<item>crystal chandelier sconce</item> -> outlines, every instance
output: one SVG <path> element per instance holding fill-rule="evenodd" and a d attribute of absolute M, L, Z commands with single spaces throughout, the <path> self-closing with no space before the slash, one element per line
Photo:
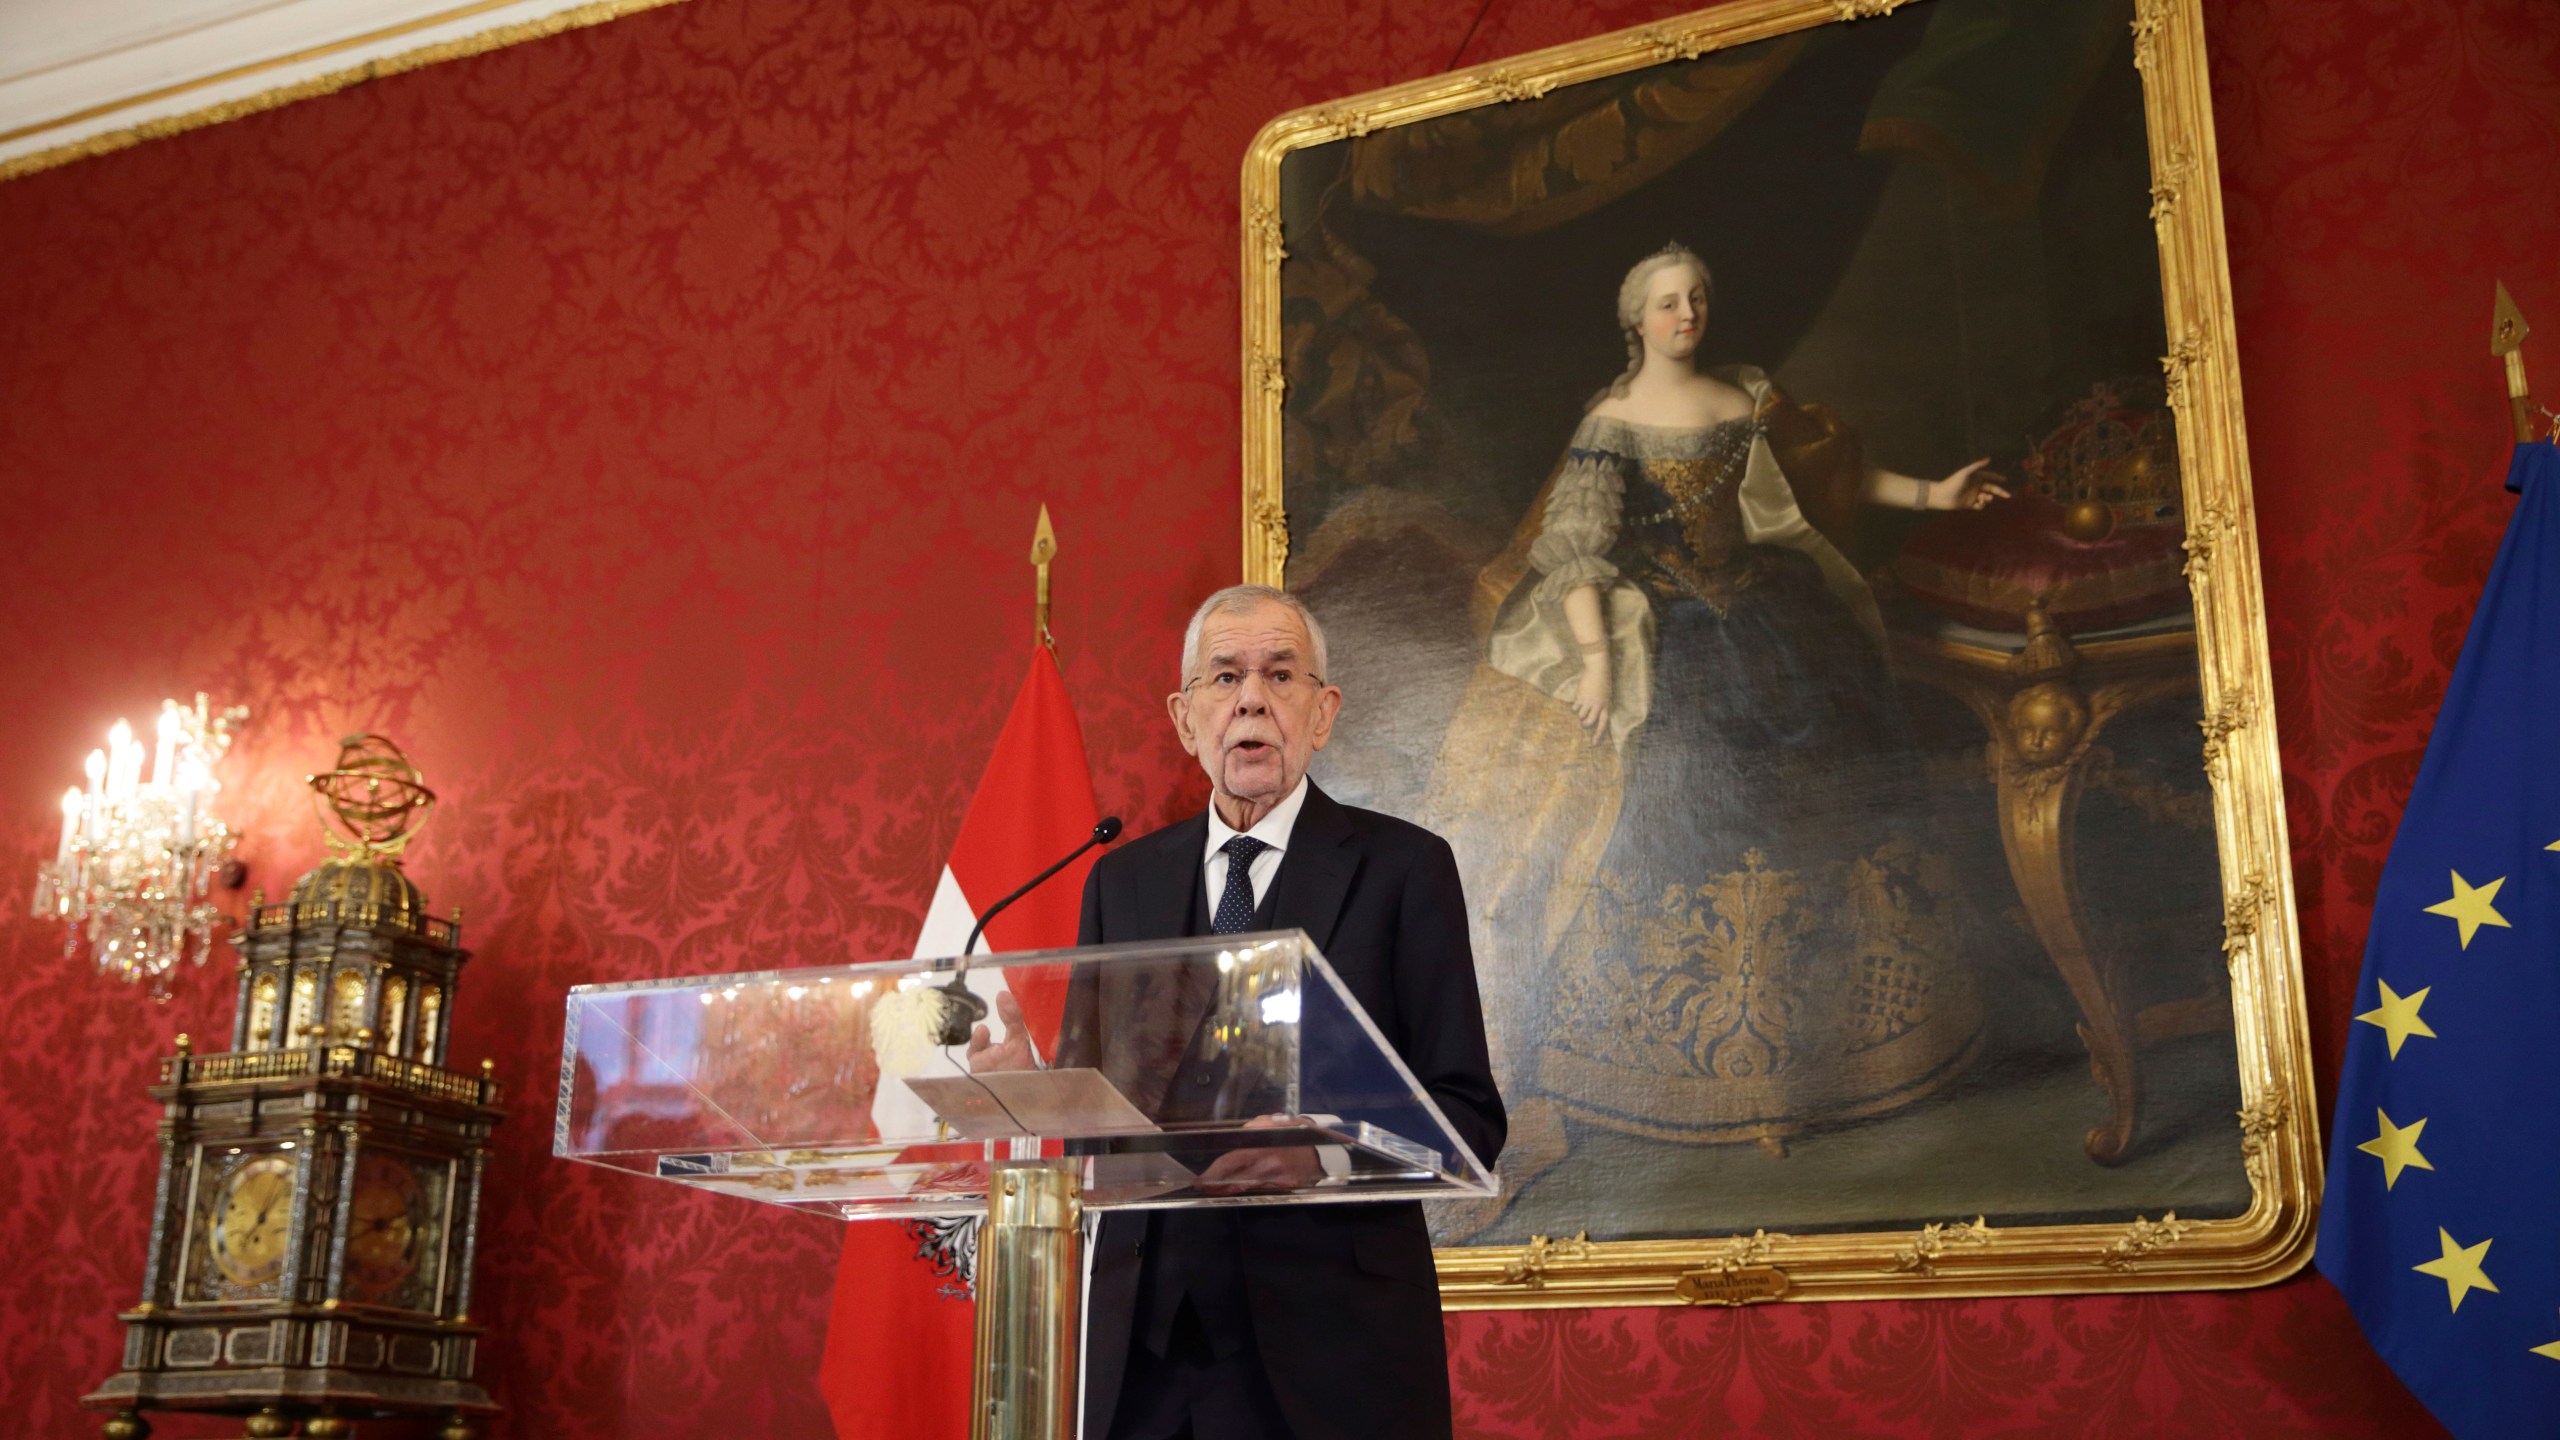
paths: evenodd
<path fill-rule="evenodd" d="M 248 714 L 244 706 L 213 713 L 200 693 L 192 709 L 164 700 L 154 747 L 147 751 L 122 718 L 110 729 L 107 747 L 86 757 L 86 787 L 67 790 L 61 801 L 62 829 L 56 856 L 38 869 L 33 911 L 66 924 L 65 955 L 76 954 L 84 936 L 100 969 L 130 982 L 149 982 L 154 998 L 166 999 L 166 976 L 181 960 L 202 965 L 224 916 L 209 901 L 215 879 L 237 884 L 230 860 L 235 837 L 211 809 L 219 785 L 212 773 L 230 745 L 230 730 Z"/>

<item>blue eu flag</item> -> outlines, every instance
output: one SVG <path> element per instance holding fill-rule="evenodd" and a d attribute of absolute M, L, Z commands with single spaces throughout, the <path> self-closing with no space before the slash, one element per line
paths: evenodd
<path fill-rule="evenodd" d="M 2416 1395 L 2460 1437 L 2560 1436 L 2560 448 L 2535 442 L 2516 446 L 2507 486 L 2522 496 L 2491 572 L 2380 882 L 2340 1088 L 2316 1262 L 2346 1296 L 2370 1342 Z"/>

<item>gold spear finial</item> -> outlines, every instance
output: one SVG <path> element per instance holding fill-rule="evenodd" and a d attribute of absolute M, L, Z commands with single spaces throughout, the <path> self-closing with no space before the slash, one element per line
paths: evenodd
<path fill-rule="evenodd" d="M 2501 280 L 2496 283 L 2491 353 L 2503 359 L 2505 363 L 2512 421 L 2517 442 L 2529 442 L 2535 438 L 2530 399 L 2521 351 L 2530 328 Z"/>
<path fill-rule="evenodd" d="M 1044 646 L 1055 646 L 1050 627 L 1051 600 L 1050 563 L 1057 552 L 1057 541 L 1045 503 L 1040 508 L 1029 560 L 1035 568 L 1036 580 L 1035 613 L 1035 643 Z"/>

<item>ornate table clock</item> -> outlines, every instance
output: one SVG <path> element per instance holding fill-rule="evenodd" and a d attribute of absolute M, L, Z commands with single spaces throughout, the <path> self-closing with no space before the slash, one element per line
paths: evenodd
<path fill-rule="evenodd" d="M 473 1377 L 479 1328 L 469 1316 L 482 1172 L 502 1096 L 485 1060 L 476 1076 L 444 1069 L 459 969 L 459 918 L 436 920 L 397 857 L 435 799 L 396 745 L 366 734 L 345 741 L 335 770 L 310 778 L 325 816 L 349 837 L 329 836 L 335 857 L 299 880 L 284 905 L 254 903 L 241 933 L 238 1007 L 229 1054 L 192 1055 L 184 1035 L 149 1093 L 164 1104 L 160 1171 L 141 1302 L 124 1314 L 123 1366 L 83 1402 L 118 1411 L 104 1426 L 110 1440 L 149 1435 L 144 1409 L 245 1413 L 248 1436 L 346 1436 L 357 1418 L 442 1415 L 446 1440 L 471 1440 L 492 1403 Z"/>

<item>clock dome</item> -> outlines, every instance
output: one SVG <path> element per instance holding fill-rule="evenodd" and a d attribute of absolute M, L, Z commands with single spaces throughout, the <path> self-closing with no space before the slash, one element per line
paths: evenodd
<path fill-rule="evenodd" d="M 330 906 L 349 919 L 370 912 L 371 919 L 416 928 L 427 918 L 427 904 L 422 892 L 396 865 L 377 857 L 344 856 L 331 860 L 304 875 L 293 887 L 289 901 L 297 915 L 310 905 Z"/>

